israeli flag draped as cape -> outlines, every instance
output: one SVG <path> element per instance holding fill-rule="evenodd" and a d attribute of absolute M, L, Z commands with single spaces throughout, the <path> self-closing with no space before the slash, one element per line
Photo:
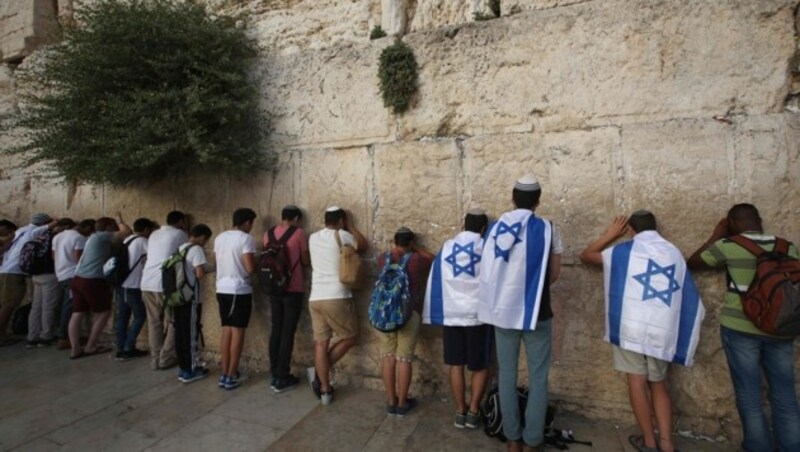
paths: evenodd
<path fill-rule="evenodd" d="M 698 343 L 700 328 L 705 312 L 700 296 L 679 250 L 654 231 L 645 231 L 636 235 L 634 239 L 604 250 L 602 254 L 605 280 L 606 326 L 605 340 L 622 348 L 666 361 L 691 366 Z"/>
<path fill-rule="evenodd" d="M 482 322 L 503 328 L 529 331 L 534 330 L 536 326 L 549 258 L 552 236 L 552 226 L 549 222 L 535 216 L 529 209 L 518 209 L 503 214 L 500 219 L 491 225 L 486 236 L 480 270 L 480 301 L 477 318 Z"/>
<path fill-rule="evenodd" d="M 483 246 L 483 240 L 479 233 L 464 231 L 445 243 L 433 262 L 427 285 L 423 313 L 423 323 L 442 326 L 474 326 L 483 324 L 476 317 L 479 301 L 479 281 L 478 277 Z"/>

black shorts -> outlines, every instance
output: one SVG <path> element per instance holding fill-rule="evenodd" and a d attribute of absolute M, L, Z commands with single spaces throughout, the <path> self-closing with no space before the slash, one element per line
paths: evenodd
<path fill-rule="evenodd" d="M 464 327 L 445 326 L 443 334 L 444 361 L 446 365 L 461 366 L 466 365 L 470 371 L 480 371 L 488 368 L 490 364 L 493 334 L 491 325 L 480 325 Z"/>
<path fill-rule="evenodd" d="M 249 323 L 252 309 L 252 294 L 222 294 L 218 293 L 217 298 L 221 323 L 223 327 L 227 326 L 241 328 L 247 328 Z"/>

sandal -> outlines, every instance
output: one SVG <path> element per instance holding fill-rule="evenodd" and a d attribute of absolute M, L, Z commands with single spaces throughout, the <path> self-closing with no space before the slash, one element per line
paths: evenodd
<path fill-rule="evenodd" d="M 79 359 L 85 357 L 106 353 L 107 353 L 113 350 L 109 347 L 103 346 L 99 346 L 92 352 L 81 351 L 78 355 L 74 356 L 70 356 L 71 360 Z"/>
<path fill-rule="evenodd" d="M 645 444 L 644 435 L 630 435 L 628 438 L 629 443 L 639 452 L 660 452 L 660 449 L 657 447 L 647 447 Z"/>

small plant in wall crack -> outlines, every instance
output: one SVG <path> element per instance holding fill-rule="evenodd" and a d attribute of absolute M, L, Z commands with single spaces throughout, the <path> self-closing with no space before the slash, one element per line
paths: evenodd
<path fill-rule="evenodd" d="M 412 48 L 398 39 L 394 44 L 385 48 L 381 53 L 378 73 L 379 83 L 379 89 L 383 99 L 385 107 L 391 108 L 395 114 L 402 114 L 410 108 L 412 98 L 417 91 L 418 71 L 418 65 Z"/>
<path fill-rule="evenodd" d="M 384 37 L 387 36 L 386 32 L 384 31 L 380 25 L 375 25 L 372 29 L 370 33 L 369 39 L 372 40 L 379 39 Z"/>

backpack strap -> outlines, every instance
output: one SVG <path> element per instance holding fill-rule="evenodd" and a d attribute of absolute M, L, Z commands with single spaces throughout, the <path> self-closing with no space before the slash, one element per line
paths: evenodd
<path fill-rule="evenodd" d="M 281 246 L 284 246 L 288 241 L 297 229 L 297 227 L 295 226 L 289 226 L 287 230 L 283 233 L 278 242 Z M 273 233 L 273 238 L 274 236 L 274 231 Z M 274 229 L 275 227 L 271 228 Z"/>
<path fill-rule="evenodd" d="M 274 226 L 267 231 L 268 238 L 269 244 L 277 242 L 274 231 L 275 231 L 276 226 Z"/>
<path fill-rule="evenodd" d="M 789 242 L 784 239 L 779 237 L 775 237 L 775 245 L 774 252 L 778 253 L 782 255 L 788 255 L 789 247 Z"/>
<path fill-rule="evenodd" d="M 133 272 L 134 269 L 143 261 L 146 256 L 146 253 L 142 253 L 142 254 L 129 269 L 130 270 L 129 275 Z M 133 242 L 138 238 L 143 238 L 143 237 L 135 235 L 126 243 L 124 241 L 123 244 L 129 249 Z"/>
<path fill-rule="evenodd" d="M 337 229 L 334 234 L 337 244 L 340 250 L 342 247 L 342 241 L 340 237 L 340 233 L 338 229 Z"/>
<path fill-rule="evenodd" d="M 405 270 L 406 270 L 411 257 L 412 257 L 413 252 L 409 252 L 405 254 L 404 254 L 400 260 L 399 265 Z"/>
<path fill-rule="evenodd" d="M 729 240 L 735 243 L 754 255 L 755 255 L 757 259 L 760 255 L 767 252 L 752 240 L 744 236 L 740 235 L 736 235 L 734 236 L 728 237 Z M 776 240 L 776 248 L 777 246 L 777 238 Z"/>

